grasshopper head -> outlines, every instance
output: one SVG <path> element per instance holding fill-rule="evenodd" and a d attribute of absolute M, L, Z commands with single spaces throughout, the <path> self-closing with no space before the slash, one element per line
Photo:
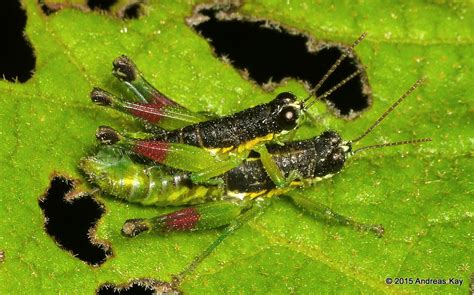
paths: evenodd
<path fill-rule="evenodd" d="M 273 113 L 272 115 L 275 119 L 276 124 L 277 124 L 280 130 L 289 131 L 293 129 L 298 126 L 299 120 L 301 116 L 302 110 L 302 103 L 298 101 L 296 96 L 289 92 L 284 92 L 277 95 L 277 96 L 271 103 L 273 109 Z"/>
<path fill-rule="evenodd" d="M 348 154 L 349 154 L 351 149 L 350 142 L 343 141 L 339 134 L 334 131 L 324 131 L 320 136 L 316 137 L 314 142 L 316 150 L 316 156 L 318 160 L 316 167 L 315 175 L 319 177 L 330 176 L 342 170 L 343 167 Z"/>

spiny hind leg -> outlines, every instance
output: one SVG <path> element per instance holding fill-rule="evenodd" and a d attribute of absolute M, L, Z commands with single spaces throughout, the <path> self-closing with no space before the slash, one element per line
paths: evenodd
<path fill-rule="evenodd" d="M 198 267 L 200 263 L 212 253 L 226 238 L 232 234 L 242 226 L 251 220 L 261 215 L 264 211 L 271 203 L 270 199 L 259 198 L 254 201 L 251 206 L 244 211 L 230 222 L 229 221 L 228 225 L 213 243 L 212 243 L 201 253 L 194 258 L 192 262 L 188 265 L 178 274 L 173 276 L 172 287 L 178 287 L 180 283 Z"/>
<path fill-rule="evenodd" d="M 160 233 L 180 231 L 190 231 L 211 229 L 226 226 L 221 234 L 202 252 L 193 259 L 181 272 L 174 276 L 171 284 L 173 288 L 177 288 L 186 277 L 193 273 L 203 260 L 213 253 L 216 248 L 229 236 L 249 221 L 262 214 L 271 203 L 270 199 L 259 198 L 253 201 L 219 201 L 190 207 L 167 214 L 147 219 L 135 219 L 127 220 L 122 229 L 122 234 L 128 237 L 133 237 L 142 232 L 155 232 Z"/>
<path fill-rule="evenodd" d="M 163 106 L 168 105 L 179 105 L 159 91 L 148 82 L 133 61 L 125 55 L 116 58 L 113 62 L 113 75 L 125 85 L 138 99 L 138 103 L 143 103 Z"/>
<path fill-rule="evenodd" d="M 371 224 L 361 223 L 356 221 L 351 218 L 338 214 L 328 207 L 318 202 L 309 199 L 296 192 L 292 192 L 286 195 L 286 196 L 290 198 L 294 203 L 296 205 L 316 218 L 327 222 L 336 224 L 349 226 L 361 231 L 372 232 L 380 237 L 384 234 L 384 229 L 382 225 L 378 224 Z"/>
<path fill-rule="evenodd" d="M 120 133 L 108 126 L 101 126 L 96 133 L 96 137 L 102 144 L 118 146 L 137 155 L 148 159 L 160 164 L 170 167 L 194 173 L 191 178 L 195 183 L 204 182 L 213 177 L 218 176 L 237 166 L 248 156 L 248 152 L 236 154 L 232 153 L 220 155 L 214 155 L 207 150 L 199 147 L 177 143 L 171 143 L 150 138 L 150 135 L 145 133 L 131 133 L 133 134 Z"/>
<path fill-rule="evenodd" d="M 215 118 L 215 115 L 203 112 L 194 112 L 180 105 L 173 100 L 166 96 L 150 84 L 144 77 L 138 68 L 131 59 L 124 55 L 123 55 L 113 60 L 113 75 L 126 85 L 128 89 L 132 92 L 144 103 L 148 104 L 156 109 L 160 109 L 166 106 L 168 114 L 166 119 L 170 121 L 170 119 L 184 123 L 191 124 L 209 120 Z M 183 127 L 187 125 L 185 124 L 178 127 Z"/>
<path fill-rule="evenodd" d="M 192 206 L 169 213 L 149 218 L 142 218 L 130 219 L 125 222 L 122 228 L 122 235 L 129 237 L 133 237 L 143 232 L 166 233 L 178 231 L 195 231 L 212 229 L 221 227 L 230 224 L 243 213 L 251 209 L 252 205 L 252 201 L 230 200 L 221 200 Z"/>
<path fill-rule="evenodd" d="M 180 105 L 160 92 L 149 83 L 145 79 L 134 63 L 127 56 L 122 56 L 115 59 L 113 63 L 114 68 L 113 73 L 127 88 L 133 95 L 125 97 L 117 97 L 101 88 L 95 87 L 90 94 L 91 100 L 99 105 L 107 106 L 140 119 L 145 122 L 144 127 L 152 129 L 151 126 L 157 126 L 169 130 L 177 129 L 192 124 L 208 120 L 215 117 L 207 114 L 194 112 Z"/>

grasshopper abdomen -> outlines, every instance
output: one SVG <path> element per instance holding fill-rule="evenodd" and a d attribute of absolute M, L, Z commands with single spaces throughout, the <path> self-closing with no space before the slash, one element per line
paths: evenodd
<path fill-rule="evenodd" d="M 184 172 L 174 171 L 162 166 L 152 166 L 146 169 L 141 165 L 133 162 L 128 156 L 121 153 L 114 148 L 106 147 L 94 156 L 83 158 L 80 164 L 81 169 L 86 173 L 92 183 L 96 183 L 101 189 L 105 193 L 116 196 L 129 202 L 138 203 L 145 205 L 168 206 L 177 206 L 201 203 L 219 198 L 223 195 L 223 188 L 218 185 L 207 186 L 203 185 L 195 185 L 191 181 L 188 173 Z"/>

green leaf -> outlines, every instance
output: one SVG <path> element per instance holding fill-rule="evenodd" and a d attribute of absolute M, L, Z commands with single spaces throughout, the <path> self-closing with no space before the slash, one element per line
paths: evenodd
<path fill-rule="evenodd" d="M 334 3 L 327 1 L 277 1 L 263 0 L 245 4 L 239 11 L 243 14 L 275 21 L 289 27 L 308 32 L 316 38 L 349 43 L 365 30 L 370 36 L 355 50 L 367 70 L 373 93 L 373 106 L 359 119 L 348 122 L 329 115 L 324 117 L 319 128 L 302 128 L 300 137 L 310 136 L 330 127 L 340 131 L 346 139 L 357 136 L 418 78 L 427 76 L 428 82 L 403 103 L 374 133 L 364 140 L 364 144 L 426 136 L 434 138 L 432 143 L 366 152 L 350 160 L 345 170 L 332 179 L 304 191 L 306 195 L 328 205 L 336 211 L 359 221 L 384 224 L 386 232 L 383 238 L 319 222 L 304 214 L 287 201 L 278 198 L 261 218 L 251 222 L 221 244 L 216 250 L 181 287 L 187 293 L 236 293 L 433 292 L 467 293 L 473 262 L 472 238 L 473 116 L 473 6 L 462 2 L 414 1 L 405 4 L 388 2 Z M 52 173 L 57 172 L 85 181 L 76 165 L 95 143 L 94 132 L 98 125 L 107 125 L 133 129 L 137 126 L 118 114 L 93 105 L 87 95 L 94 85 L 119 93 L 123 90 L 111 75 L 111 61 L 120 54 L 129 54 L 156 87 L 180 103 L 194 110 L 226 114 L 269 100 L 282 89 L 291 90 L 301 97 L 306 93 L 301 84 L 291 81 L 270 93 L 244 79 L 230 66 L 215 57 L 208 43 L 183 21 L 193 12 L 189 1 L 149 1 L 142 18 L 125 22 L 107 14 L 65 8 L 49 16 L 44 15 L 35 0 L 23 0 L 28 19 L 25 34 L 33 46 L 37 60 L 34 77 L 24 84 L 0 81 L 1 159 L 0 180 L 0 248 L 6 255 L 0 266 L 0 293 L 92 293 L 104 282 L 121 284 L 137 278 L 151 278 L 168 281 L 218 236 L 220 231 L 174 234 L 163 237 L 149 235 L 128 240 L 120 235 L 121 225 L 126 218 L 153 216 L 171 209 L 144 208 L 100 197 L 107 210 L 98 227 L 97 237 L 111 244 L 114 256 L 98 268 L 91 267 L 60 248 L 44 230 L 44 217 L 37 200 L 47 190 Z M 386 285 L 386 277 L 397 278 L 464 279 L 462 286 L 444 285 Z M 320 104 L 316 112 L 326 113 L 326 108 Z"/>

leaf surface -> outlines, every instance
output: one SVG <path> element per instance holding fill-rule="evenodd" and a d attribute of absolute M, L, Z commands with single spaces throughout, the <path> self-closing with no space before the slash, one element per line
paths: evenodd
<path fill-rule="evenodd" d="M 360 221 L 384 224 L 386 233 L 383 238 L 316 221 L 281 198 L 260 218 L 251 222 L 225 241 L 181 286 L 188 293 L 237 293 L 388 292 L 440 292 L 467 293 L 474 260 L 472 247 L 473 169 L 472 151 L 474 146 L 473 117 L 473 6 L 462 2 L 412 1 L 408 4 L 385 4 L 372 1 L 335 5 L 325 1 L 279 1 L 261 0 L 246 4 L 238 10 L 243 14 L 271 20 L 308 33 L 318 39 L 349 43 L 365 30 L 370 36 L 355 50 L 367 69 L 373 95 L 373 106 L 357 120 L 345 121 L 328 114 L 325 106 L 319 105 L 314 112 L 322 117 L 320 126 L 302 128 L 298 136 L 309 138 L 328 128 L 339 130 L 344 138 L 353 138 L 362 132 L 400 95 L 422 76 L 429 80 L 409 98 L 372 134 L 364 140 L 364 144 L 421 137 L 432 137 L 434 142 L 415 147 L 411 146 L 369 151 L 351 159 L 342 173 L 302 193 L 327 205 L 340 213 Z M 137 20 L 123 21 L 108 14 L 65 8 L 49 16 L 44 15 L 35 0 L 23 0 L 28 19 L 25 34 L 33 46 L 37 60 L 34 76 L 24 84 L 0 81 L 1 166 L 0 175 L 0 248 L 6 255 L 0 265 L 0 294 L 24 292 L 90 294 L 105 282 L 121 284 L 140 277 L 168 281 L 218 236 L 220 231 L 173 234 L 162 237 L 151 235 L 128 239 L 119 235 L 124 219 L 152 216 L 172 210 L 130 205 L 110 198 L 98 197 L 107 209 L 98 226 L 98 238 L 111 244 L 114 255 L 99 267 L 91 267 L 60 248 L 44 230 L 44 217 L 37 200 L 47 190 L 51 175 L 56 172 L 84 180 L 76 165 L 95 143 L 94 134 L 98 125 L 108 125 L 135 131 L 137 125 L 118 114 L 93 105 L 87 96 L 94 85 L 119 93 L 124 91 L 111 75 L 111 61 L 121 53 L 130 56 L 154 85 L 170 97 L 193 110 L 228 114 L 269 100 L 282 90 L 290 90 L 303 98 L 306 93 L 301 84 L 291 80 L 270 93 L 246 80 L 234 68 L 215 57 L 209 44 L 184 23 L 194 7 L 187 1 L 151 1 L 146 7 L 146 15 Z M 462 286 L 444 285 L 386 285 L 386 277 L 400 278 L 464 279 Z"/>

